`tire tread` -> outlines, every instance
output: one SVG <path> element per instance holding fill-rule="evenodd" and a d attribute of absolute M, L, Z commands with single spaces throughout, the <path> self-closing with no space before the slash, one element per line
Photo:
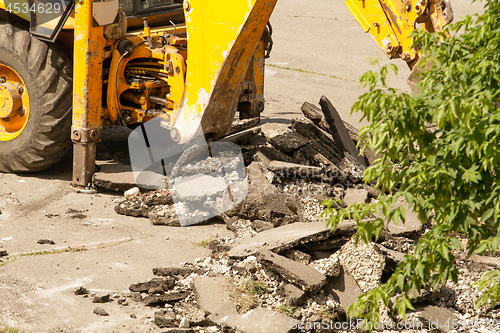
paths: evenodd
<path fill-rule="evenodd" d="M 72 61 L 57 44 L 48 44 L 39 40 L 30 34 L 25 27 L 14 26 L 3 21 L 0 25 L 0 46 L 13 50 L 22 62 L 27 64 L 30 72 L 36 78 L 35 83 L 40 95 L 37 112 L 42 112 L 39 123 L 34 126 L 28 145 L 22 147 L 17 147 L 11 151 L 6 153 L 0 148 L 0 172 L 32 172 L 42 170 L 59 161 L 71 146 L 70 133 L 72 109 L 72 78 L 66 75 L 65 71 L 71 73 Z"/>

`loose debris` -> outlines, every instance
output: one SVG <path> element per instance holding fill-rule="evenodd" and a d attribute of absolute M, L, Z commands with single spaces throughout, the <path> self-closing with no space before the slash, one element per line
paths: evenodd
<path fill-rule="evenodd" d="M 94 303 L 106 303 L 110 301 L 110 294 L 104 294 L 106 295 L 98 296 L 94 296 L 94 297 L 92 301 Z"/>
<path fill-rule="evenodd" d="M 41 239 L 36 242 L 39 244 L 49 244 L 53 245 L 56 243 L 52 240 L 46 239 Z"/>
<path fill-rule="evenodd" d="M 153 323 L 169 332 L 288 332 L 293 330 L 291 323 L 301 324 L 302 331 L 314 331 L 325 320 L 334 324 L 346 320 L 346 309 L 362 294 L 384 283 L 407 253 L 411 253 L 415 240 L 432 226 L 422 224 L 410 209 L 405 224 L 388 224 L 379 242 L 355 246 L 352 238 L 356 224 L 345 222 L 335 230 L 325 230 L 325 220 L 319 215 L 324 208 L 320 203 L 327 198 L 342 200 L 343 207 L 359 202 L 370 202 L 378 198 L 381 192 L 362 182 L 363 172 L 376 157 L 368 149 L 362 156 L 357 149 L 357 129 L 342 121 L 332 104 L 323 96 L 319 108 L 306 102 L 301 108 L 306 118 L 292 119 L 291 126 L 271 124 L 250 128 L 256 121 L 237 124 L 243 131 L 233 130 L 230 136 L 220 141 L 240 144 L 241 155 L 216 150 L 213 142 L 210 157 L 206 148 L 194 147 L 175 162 L 164 166 L 173 176 L 169 189 L 141 193 L 139 187 L 128 191 L 116 208 L 118 214 L 147 217 L 155 225 L 180 226 L 179 215 L 219 217 L 234 234 L 234 238 L 212 239 L 207 246 L 214 252 L 209 257 L 196 259 L 194 263 L 182 263 L 177 267 L 153 268 L 154 278 L 131 285 L 128 291 L 119 295 L 118 304 L 125 306 L 136 303 L 157 308 Z M 445 322 L 454 319 L 465 328 L 468 321 L 484 320 L 481 332 L 491 332 L 498 329 L 500 309 L 474 309 L 474 302 L 479 296 L 477 289 L 470 289 L 471 284 L 478 280 L 483 272 L 497 267 L 499 259 L 483 257 L 468 259 L 457 250 L 457 264 L 460 273 L 457 284 L 449 282 L 434 291 L 422 291 L 414 300 L 417 309 L 408 312 L 407 319 L 398 318 L 385 308 L 381 315 L 385 324 L 422 323 L 419 332 L 448 331 Z M 210 189 L 196 189 L 195 183 L 183 182 L 200 173 L 214 184 Z M 225 178 L 224 186 L 219 188 L 218 181 Z M 239 171 L 243 162 L 246 176 Z M 243 176 L 245 183 L 237 182 Z M 228 186 L 232 195 L 226 194 Z M 439 320 L 439 326 L 431 326 Z M 193 202 L 202 203 L 196 207 Z"/>
<path fill-rule="evenodd" d="M 74 294 L 77 295 L 86 295 L 90 293 L 89 290 L 81 286 L 80 287 L 74 290 Z"/>
<path fill-rule="evenodd" d="M 109 316 L 108 312 L 103 309 L 104 308 L 96 307 L 93 311 L 96 315 L 103 316 Z"/>

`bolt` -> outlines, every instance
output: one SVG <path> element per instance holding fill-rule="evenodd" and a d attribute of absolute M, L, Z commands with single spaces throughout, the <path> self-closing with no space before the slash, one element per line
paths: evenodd
<path fill-rule="evenodd" d="M 375 22 L 371 25 L 375 28 L 379 27 L 379 23 L 377 22 Z"/>
<path fill-rule="evenodd" d="M 73 139 L 76 140 L 80 140 L 80 132 L 76 130 L 73 132 Z"/>
<path fill-rule="evenodd" d="M 98 137 L 98 131 L 96 130 L 92 130 L 90 134 L 90 136 L 92 140 L 96 140 Z"/>
<path fill-rule="evenodd" d="M 415 5 L 415 10 L 418 15 L 420 15 L 424 12 L 424 8 L 423 3 L 419 2 L 419 3 Z"/>
<path fill-rule="evenodd" d="M 393 47 L 392 42 L 391 44 L 390 42 L 386 44 L 385 47 L 385 48 L 388 53 L 392 53 L 394 50 L 394 45 Z"/>
<path fill-rule="evenodd" d="M 18 92 L 21 96 L 24 92 L 24 87 L 23 86 L 19 86 L 18 91 Z"/>
<path fill-rule="evenodd" d="M 170 132 L 171 138 L 176 142 L 180 141 L 180 136 L 181 138 L 179 130 L 176 128 L 172 128 Z"/>
<path fill-rule="evenodd" d="M 3 76 L 1 77 L 0 78 L 0 83 L 5 83 L 7 80 L 8 79 L 4 76 Z"/>
<path fill-rule="evenodd" d="M 180 74 L 181 70 L 180 67 L 176 67 L 176 73 L 179 74 Z"/>
<path fill-rule="evenodd" d="M 185 1 L 184 3 L 184 7 L 185 11 L 189 11 L 191 8 L 189 1 Z"/>
<path fill-rule="evenodd" d="M 165 67 L 165 69 L 169 74 L 173 74 L 173 67 L 170 61 L 166 63 L 164 69 Z"/>
<path fill-rule="evenodd" d="M 264 110 L 264 105 L 263 101 L 259 101 L 261 100 L 255 102 L 255 107 L 256 111 L 261 112 Z"/>
<path fill-rule="evenodd" d="M 404 7 L 407 12 L 408 10 L 408 13 L 411 9 L 411 5 L 408 1 L 406 4 L 405 2 L 405 7 Z"/>
<path fill-rule="evenodd" d="M 25 109 L 26 108 L 22 107 L 18 110 L 18 114 L 20 117 L 24 117 L 25 115 Z"/>

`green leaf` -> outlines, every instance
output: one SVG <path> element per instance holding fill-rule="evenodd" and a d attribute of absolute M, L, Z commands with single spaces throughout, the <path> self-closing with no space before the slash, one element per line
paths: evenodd
<path fill-rule="evenodd" d="M 461 250 L 462 248 L 460 240 L 456 238 L 452 238 L 450 239 L 452 246 L 456 249 Z"/>
<path fill-rule="evenodd" d="M 483 214 L 481 218 L 481 222 L 482 220 L 483 222 L 489 219 L 493 214 L 495 210 L 493 208 L 489 208 L 491 209 L 486 210 Z"/>
<path fill-rule="evenodd" d="M 430 221 L 432 229 L 415 241 L 413 249 L 384 284 L 359 298 L 355 306 L 357 318 L 376 318 L 380 300 L 387 304 L 398 288 L 406 293 L 435 288 L 449 280 L 457 281 L 457 271 L 452 249 L 461 249 L 461 239 L 468 239 L 465 250 L 470 254 L 499 249 L 500 245 L 500 173 L 498 169 L 500 158 L 500 110 L 498 106 L 500 95 L 500 1 L 487 1 L 483 14 L 473 17 L 469 16 L 446 29 L 447 33 L 431 33 L 418 29 L 411 33 L 414 44 L 424 56 L 418 65 L 420 80 L 412 93 L 408 94 L 392 84 L 391 76 L 395 69 L 393 65 L 382 66 L 378 72 L 367 72 L 360 81 L 369 87 L 369 91 L 360 97 L 351 110 L 359 112 L 368 125 L 359 131 L 365 154 L 369 149 L 378 156 L 364 174 L 364 182 L 375 182 L 382 193 L 374 204 L 341 209 L 331 203 L 325 211 L 328 225 L 335 226 L 345 219 L 354 219 L 358 224 L 354 240 L 372 241 L 374 234 L 377 239 L 382 233 L 383 221 L 378 219 L 371 222 L 362 221 L 363 217 L 383 214 L 386 221 L 397 222 L 407 213 L 395 204 L 398 197 L 403 197 L 422 222 Z M 483 275 L 491 278 L 482 282 L 483 291 L 477 303 L 492 306 L 500 297 L 500 275 Z M 411 303 L 408 298 L 400 298 L 392 309 L 403 313 L 410 309 Z"/>
<path fill-rule="evenodd" d="M 405 280 L 404 275 L 400 274 L 398 275 L 397 276 L 397 283 L 401 291 L 405 290 L 404 289 L 404 284 Z"/>

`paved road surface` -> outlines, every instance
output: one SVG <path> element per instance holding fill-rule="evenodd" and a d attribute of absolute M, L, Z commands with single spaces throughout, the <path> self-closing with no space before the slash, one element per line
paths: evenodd
<path fill-rule="evenodd" d="M 130 284 L 153 277 L 151 271 L 153 267 L 170 265 L 207 256 L 209 251 L 193 244 L 211 237 L 229 235 L 224 225 L 195 226 L 190 228 L 153 227 L 147 219 L 118 216 L 114 211 L 115 199 L 122 197 L 115 193 L 86 194 L 76 193 L 69 187 L 71 175 L 71 154 L 60 163 L 48 171 L 31 175 L 0 174 L 0 249 L 6 250 L 12 255 L 38 250 L 76 248 L 85 246 L 89 251 L 21 256 L 0 266 L 0 325 L 14 326 L 26 332 L 144 332 L 155 327 L 147 321 L 155 309 L 133 308 L 119 309 L 115 302 L 102 305 L 111 313 L 105 320 L 91 313 L 94 307 L 89 298 L 75 297 L 71 290 L 82 285 L 98 293 L 124 291 Z M 272 17 L 274 32 L 274 48 L 266 70 L 266 104 L 265 121 L 288 122 L 290 118 L 301 116 L 300 107 L 304 101 L 317 103 L 322 95 L 326 95 L 338 109 L 344 118 L 355 124 L 360 120 L 360 115 L 349 116 L 351 106 L 363 91 L 356 82 L 364 72 L 370 69 L 370 57 L 379 57 L 385 65 L 388 61 L 369 35 L 365 34 L 348 12 L 342 1 L 318 0 L 312 1 L 280 0 Z M 402 61 L 396 61 L 401 73 L 390 81 L 392 85 L 402 90 L 406 89 L 405 81 L 408 71 Z M 457 16 L 462 16 L 468 11 L 478 10 L 480 6 L 469 7 L 464 0 L 453 1 Z M 112 141 L 106 140 L 108 149 L 126 146 L 126 137 L 122 136 Z M 56 245 L 37 245 L 38 239 L 52 239 Z M 137 319 L 130 318 L 130 313 L 136 313 Z"/>

